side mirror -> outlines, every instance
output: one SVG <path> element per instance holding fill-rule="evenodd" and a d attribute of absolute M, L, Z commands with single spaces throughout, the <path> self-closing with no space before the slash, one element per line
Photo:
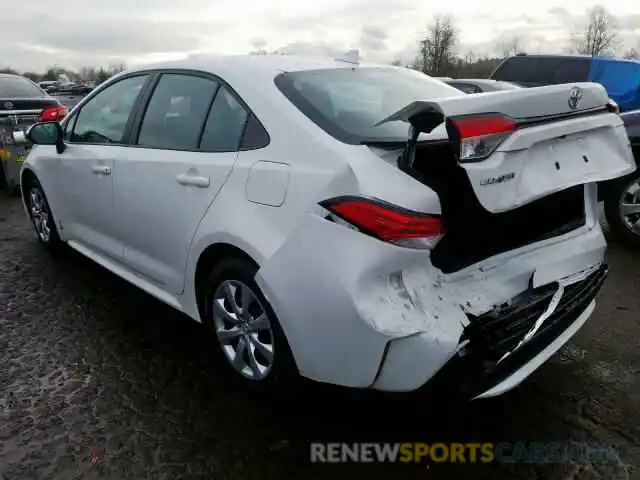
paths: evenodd
<path fill-rule="evenodd" d="M 52 121 L 50 122 L 42 122 L 34 124 L 27 130 L 26 135 L 27 140 L 37 145 L 55 145 L 58 153 L 63 153 L 66 148 L 63 139 L 63 133 L 61 125 L 56 121 Z"/>

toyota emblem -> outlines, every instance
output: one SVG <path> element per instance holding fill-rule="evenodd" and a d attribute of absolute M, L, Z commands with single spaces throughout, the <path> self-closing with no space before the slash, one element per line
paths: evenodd
<path fill-rule="evenodd" d="M 14 105 L 12 102 L 8 101 L 4 103 L 4 105 L 5 109 L 9 110 L 13 109 Z"/>
<path fill-rule="evenodd" d="M 568 102 L 569 107 L 573 110 L 577 109 L 581 101 L 583 96 L 583 92 L 581 88 L 577 87 L 573 87 L 570 92 Z"/>

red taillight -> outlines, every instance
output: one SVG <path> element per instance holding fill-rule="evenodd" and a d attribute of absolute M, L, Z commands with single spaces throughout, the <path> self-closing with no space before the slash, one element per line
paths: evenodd
<path fill-rule="evenodd" d="M 484 159 L 491 155 L 502 142 L 517 128 L 517 124 L 510 118 L 506 116 L 498 114 L 484 114 L 480 115 L 471 115 L 459 117 L 454 117 L 449 119 L 457 134 L 460 144 L 460 162 L 476 161 Z"/>
<path fill-rule="evenodd" d="M 60 121 L 66 117 L 68 113 L 68 109 L 62 105 L 51 107 L 45 109 L 41 112 L 39 120 L 40 122 L 55 121 Z"/>
<path fill-rule="evenodd" d="M 333 214 L 364 232 L 385 241 L 392 242 L 409 239 L 437 237 L 442 234 L 442 225 L 439 217 L 406 210 L 399 207 L 376 200 L 358 197 L 338 197 L 321 202 L 321 205 Z"/>

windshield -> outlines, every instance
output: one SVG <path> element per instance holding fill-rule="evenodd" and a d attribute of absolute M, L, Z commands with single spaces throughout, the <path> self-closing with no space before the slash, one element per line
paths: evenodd
<path fill-rule="evenodd" d="M 301 71 L 280 74 L 275 80 L 276 85 L 293 104 L 325 131 L 342 142 L 355 144 L 366 142 L 406 141 L 408 133 L 408 125 L 403 122 L 391 122 L 378 126 L 373 125 L 414 101 L 466 95 L 455 88 L 414 70 L 398 68 L 372 67 L 359 67 Z"/>
<path fill-rule="evenodd" d="M 10 75 L 12 76 L 0 76 L 0 98 L 25 98 L 42 97 L 46 96 L 46 93 L 30 80 L 24 77 Z"/>

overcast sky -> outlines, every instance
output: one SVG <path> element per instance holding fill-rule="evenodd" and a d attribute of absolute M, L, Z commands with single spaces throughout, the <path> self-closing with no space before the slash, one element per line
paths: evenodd
<path fill-rule="evenodd" d="M 522 38 L 527 51 L 561 51 L 568 34 L 578 26 L 590 4 L 581 0 L 538 0 L 522 3 L 511 0 L 452 0 L 438 4 L 448 7 L 438 9 L 425 0 L 320 0 L 316 1 L 268 0 L 52 0 L 29 0 L 24 2 L 13 2 L 0 31 L 0 64 L 22 70 L 41 71 L 53 64 L 75 68 L 84 65 L 108 64 L 122 61 L 129 64 L 164 58 L 188 52 L 244 53 L 256 48 L 281 49 L 291 53 L 335 55 L 356 47 L 367 60 L 376 61 L 408 60 L 414 56 L 417 39 L 435 13 L 449 13 L 455 16 L 460 35 L 458 49 L 462 54 L 469 49 L 489 54 L 500 39 L 516 35 Z M 623 39 L 628 47 L 636 46 L 640 40 L 640 10 L 633 0 L 602 0 L 601 4 L 620 19 Z"/>

